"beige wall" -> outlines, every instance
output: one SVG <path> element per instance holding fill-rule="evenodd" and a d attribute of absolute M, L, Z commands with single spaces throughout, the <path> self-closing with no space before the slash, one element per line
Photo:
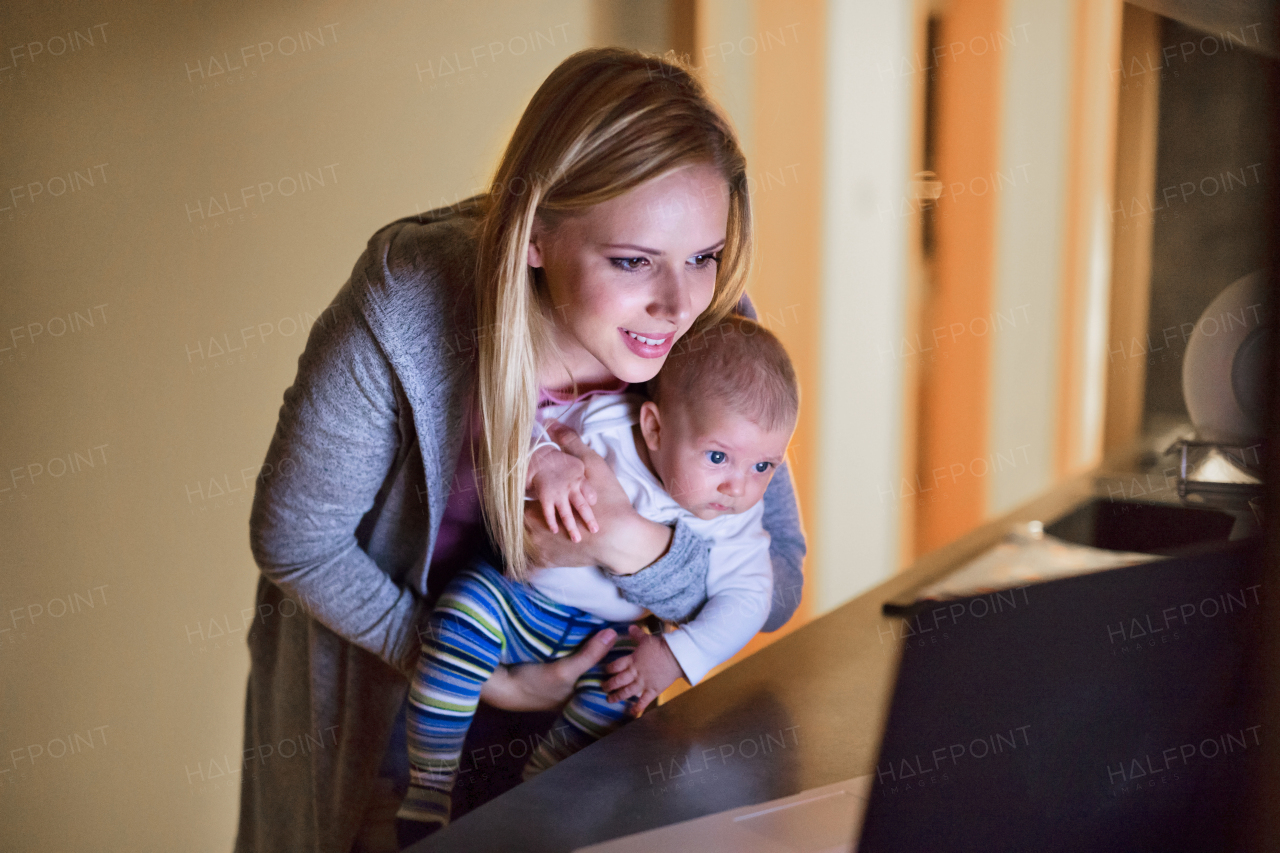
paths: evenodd
<path fill-rule="evenodd" d="M 372 231 L 390 220 L 467 195 L 483 182 L 522 106 L 554 64 L 592 38 L 587 0 L 497 3 L 226 3 L 201 11 L 161 4 L 57 4 L 57 10 L 0 8 L 0 113 L 5 116 L 0 176 L 0 567 L 0 850 L 228 851 L 234 834 L 247 656 L 243 635 L 257 574 L 246 543 L 251 487 L 311 322 L 342 284 Z M 241 210 L 212 215 L 210 199 L 225 196 Z M 246 68 L 212 76 L 211 58 Z"/>

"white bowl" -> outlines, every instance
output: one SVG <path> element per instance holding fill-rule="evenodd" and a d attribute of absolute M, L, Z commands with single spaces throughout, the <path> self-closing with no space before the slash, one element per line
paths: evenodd
<path fill-rule="evenodd" d="M 1266 271 L 1258 270 L 1242 277 L 1225 288 L 1204 311 L 1189 337 L 1182 370 L 1183 395 L 1190 418 L 1200 440 L 1238 446 L 1251 446 L 1265 436 L 1265 404 L 1268 381 L 1270 334 L 1270 298 Z"/>

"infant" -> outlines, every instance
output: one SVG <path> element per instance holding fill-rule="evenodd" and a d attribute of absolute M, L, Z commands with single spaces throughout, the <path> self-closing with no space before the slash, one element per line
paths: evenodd
<path fill-rule="evenodd" d="M 798 416 L 799 392 L 789 358 L 777 338 L 749 318 L 733 315 L 714 328 L 680 341 L 648 388 L 650 400 L 634 394 L 600 394 L 575 403 L 543 408 L 538 414 L 571 428 L 608 463 L 638 514 L 651 521 L 677 526 L 675 537 L 694 535 L 693 546 L 710 548 L 705 575 L 647 576 L 645 568 L 624 577 L 591 565 L 535 569 L 527 585 L 506 577 L 496 567 L 480 561 L 451 579 L 431 615 L 409 697 L 407 729 L 412 785 L 398 814 L 404 835 L 406 822 L 446 825 L 462 746 L 485 681 L 499 665 L 551 661 L 566 656 L 602 628 L 615 628 L 621 637 L 604 660 L 578 678 L 573 694 L 547 738 L 539 738 L 523 774 L 527 779 L 617 728 L 683 675 L 693 685 L 740 650 L 763 625 L 771 608 L 772 578 L 761 498 L 786 452 Z M 582 489 L 582 473 L 556 459 L 562 453 L 554 446 L 535 450 L 530 463 L 530 490 L 555 529 L 555 512 L 567 528 L 575 525 L 567 496 Z M 652 613 L 672 629 L 650 635 L 634 623 Z"/>

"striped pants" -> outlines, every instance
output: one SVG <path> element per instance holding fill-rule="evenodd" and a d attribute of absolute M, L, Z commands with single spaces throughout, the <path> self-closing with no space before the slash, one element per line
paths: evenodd
<path fill-rule="evenodd" d="M 626 718 L 627 702 L 609 703 L 601 686 L 609 677 L 604 665 L 633 651 L 626 624 L 611 623 L 582 610 L 555 602 L 530 587 L 507 578 L 485 562 L 457 574 L 447 585 L 429 619 L 420 658 L 410 688 L 407 710 L 407 740 L 410 763 L 410 788 L 396 817 L 404 820 L 448 824 L 450 813 L 450 795 L 459 770 L 460 754 L 478 702 L 481 687 L 499 665 L 551 661 L 569 655 L 596 632 L 606 627 L 616 628 L 620 637 L 606 657 L 578 679 L 572 696 L 549 735 L 530 745 L 523 741 L 509 746 L 532 751 L 523 775 L 526 780 L 621 726 Z"/>

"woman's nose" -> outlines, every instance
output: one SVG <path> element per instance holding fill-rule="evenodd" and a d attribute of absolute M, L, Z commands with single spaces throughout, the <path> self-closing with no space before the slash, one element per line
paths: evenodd
<path fill-rule="evenodd" d="M 685 281 L 683 270 L 673 268 L 669 265 L 664 265 L 664 269 L 656 282 L 649 309 L 649 314 L 657 319 L 668 320 L 679 326 L 686 326 L 693 316 L 692 305 L 692 289 L 689 283 Z"/>

